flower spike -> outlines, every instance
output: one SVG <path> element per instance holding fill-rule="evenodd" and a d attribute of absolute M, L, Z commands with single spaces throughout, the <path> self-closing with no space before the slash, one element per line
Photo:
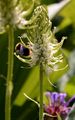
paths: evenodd
<path fill-rule="evenodd" d="M 28 48 L 30 52 L 29 58 L 28 60 L 29 64 L 31 67 L 39 63 L 43 63 L 42 64 L 46 73 L 46 70 L 49 74 L 52 71 L 64 70 L 69 65 L 65 65 L 63 64 L 65 60 L 61 50 L 61 48 L 65 39 L 66 39 L 66 37 L 62 37 L 61 43 L 60 41 L 58 44 L 57 40 L 58 41 L 55 37 L 55 31 L 54 33 L 51 29 L 52 24 L 48 17 L 46 9 L 42 6 L 38 6 L 34 11 L 32 16 L 28 23 L 27 22 L 25 26 L 26 32 L 26 33 L 21 36 L 23 37 L 20 37 L 21 45 L 19 52 L 21 52 L 21 54 L 19 54 L 18 58 L 24 61 L 24 57 L 26 59 L 25 62 L 27 62 L 26 56 L 23 56 L 22 51 L 23 53 L 23 49 Z M 26 38 L 28 41 L 26 45 L 22 40 L 22 38 Z"/>

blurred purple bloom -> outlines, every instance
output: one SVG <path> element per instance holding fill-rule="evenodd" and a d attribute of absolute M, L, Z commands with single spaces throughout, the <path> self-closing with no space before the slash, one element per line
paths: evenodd
<path fill-rule="evenodd" d="M 56 116 L 56 118 L 58 114 L 63 118 L 65 118 L 68 114 L 70 111 L 72 106 L 75 101 L 75 96 L 72 98 L 67 102 L 65 101 L 66 93 L 62 93 L 52 92 L 53 93 L 49 92 L 46 92 L 45 94 L 47 101 L 46 100 L 47 104 L 44 104 L 44 111 L 50 115 L 52 116 Z"/>

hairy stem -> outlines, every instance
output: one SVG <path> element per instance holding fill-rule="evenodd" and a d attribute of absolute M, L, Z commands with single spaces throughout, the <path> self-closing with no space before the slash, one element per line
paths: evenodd
<path fill-rule="evenodd" d="M 39 115 L 39 120 L 43 120 L 43 67 L 41 62 L 40 65 L 40 102 Z"/>
<path fill-rule="evenodd" d="M 9 26 L 8 29 L 8 42 L 9 40 L 8 45 L 8 64 L 7 77 L 6 86 L 6 90 L 5 103 L 5 120 L 11 120 L 11 98 L 13 85 L 12 82 L 13 73 L 13 69 L 14 55 L 13 57 L 14 49 L 14 31 L 12 26 Z"/>

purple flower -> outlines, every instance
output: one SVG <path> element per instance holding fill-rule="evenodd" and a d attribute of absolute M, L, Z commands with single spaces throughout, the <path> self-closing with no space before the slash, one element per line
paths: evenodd
<path fill-rule="evenodd" d="M 47 92 L 45 93 L 46 101 L 48 103 L 45 104 L 44 102 L 44 111 L 49 115 L 57 118 L 57 115 L 59 115 L 63 118 L 65 118 L 70 111 L 72 106 L 75 101 L 75 96 L 72 98 L 67 102 L 65 101 L 66 93 L 62 93 L 52 92 L 53 93 L 49 92 Z"/>

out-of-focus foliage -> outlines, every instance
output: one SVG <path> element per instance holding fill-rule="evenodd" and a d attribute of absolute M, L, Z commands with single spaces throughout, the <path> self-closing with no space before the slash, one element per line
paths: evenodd
<path fill-rule="evenodd" d="M 74 103 L 73 108 L 69 114 L 68 115 L 66 119 L 67 120 L 75 120 L 75 105 Z"/>
<path fill-rule="evenodd" d="M 56 36 L 58 39 L 58 41 L 60 41 L 62 36 L 66 36 L 68 37 L 67 40 L 65 40 L 62 51 L 63 51 L 63 53 L 66 57 L 70 64 L 68 70 L 66 69 L 62 71 L 58 71 L 51 74 L 50 79 L 52 83 L 56 85 L 56 88 L 49 84 L 46 78 L 46 76 L 44 76 L 44 91 L 49 90 L 51 91 L 64 92 L 68 93 L 68 97 L 72 97 L 75 93 L 74 85 L 75 81 L 75 61 L 74 63 L 75 55 L 75 0 L 71 0 L 71 2 L 58 14 L 52 19 L 53 24 L 53 28 L 55 25 L 57 28 Z M 32 69 L 30 68 L 25 64 L 21 62 L 16 58 L 14 57 L 15 60 L 14 65 L 14 71 L 13 82 L 14 86 L 12 98 L 12 120 L 38 120 L 38 108 L 35 104 L 28 100 L 27 100 L 23 94 L 24 92 L 29 96 L 34 99 L 37 100 L 39 95 L 39 67 L 37 66 Z M 6 79 L 7 71 L 7 59 L 8 43 L 7 34 L 2 34 L 4 35 L 0 35 L 0 120 L 4 120 L 4 114 L 5 96 Z M 35 6 L 42 4 L 49 5 L 55 2 L 59 2 L 59 0 L 36 0 L 35 3 L 36 3 Z M 19 42 L 18 36 L 19 36 L 25 31 L 21 30 L 16 30 L 15 33 L 15 45 L 18 41 Z"/>

